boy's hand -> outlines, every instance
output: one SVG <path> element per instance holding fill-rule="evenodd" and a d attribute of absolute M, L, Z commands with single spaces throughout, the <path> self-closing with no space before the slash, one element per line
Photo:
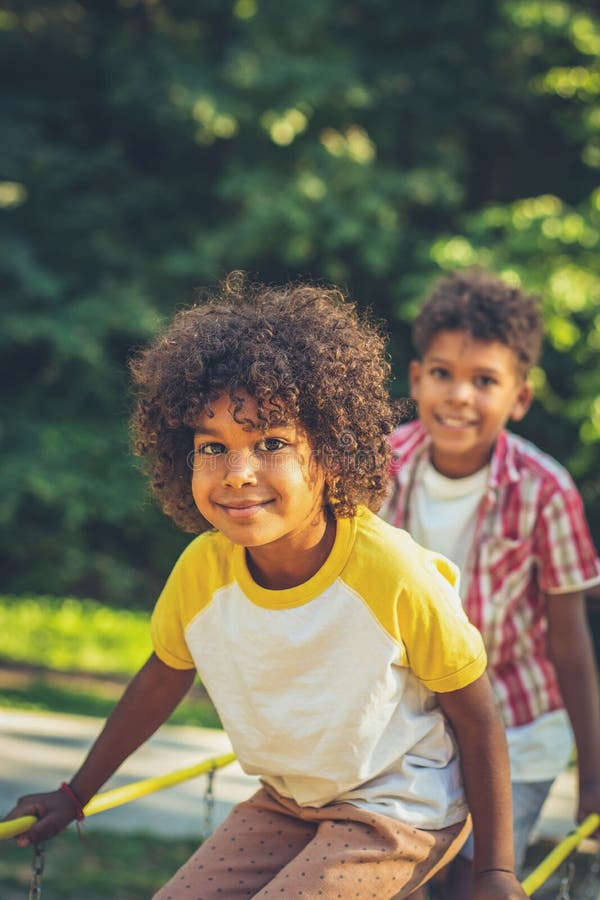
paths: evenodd
<path fill-rule="evenodd" d="M 4 821 L 27 816 L 35 816 L 38 820 L 29 831 L 17 836 L 14 841 L 21 847 L 41 842 L 56 835 L 65 829 L 76 817 L 76 811 L 72 802 L 62 790 L 57 790 L 52 792 L 27 795 L 19 799 L 16 806 L 9 812 Z"/>
<path fill-rule="evenodd" d="M 494 871 L 490 871 L 481 873 L 475 877 L 474 890 L 474 900 L 522 900 L 527 897 L 517 878 L 513 873 L 500 871 Z"/>

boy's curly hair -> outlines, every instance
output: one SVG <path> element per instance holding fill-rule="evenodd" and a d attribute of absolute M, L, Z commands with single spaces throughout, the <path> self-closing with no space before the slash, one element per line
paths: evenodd
<path fill-rule="evenodd" d="M 441 279 L 435 284 L 432 292 L 424 302 L 413 324 L 413 342 L 419 356 L 423 357 L 436 335 L 445 330 L 458 330 L 468 332 L 476 339 L 482 341 L 499 341 L 514 351 L 524 375 L 537 362 L 540 355 L 543 337 L 543 323 L 539 299 L 508 283 L 485 269 L 475 268 L 454 273 Z"/>
<path fill-rule="evenodd" d="M 248 284 L 242 273 L 230 273 L 214 296 L 191 308 L 178 312 L 166 330 L 129 362 L 138 397 L 131 421 L 134 451 L 145 460 L 153 488 L 165 512 L 184 530 L 198 533 L 210 527 L 198 511 L 192 498 L 190 457 L 197 418 L 225 391 L 233 399 L 236 421 L 249 421 L 234 398 L 244 391 L 256 400 L 258 421 L 253 423 L 261 431 L 282 422 L 298 422 L 306 430 L 314 455 L 325 472 L 325 499 L 337 517 L 349 517 L 360 503 L 377 510 L 386 492 L 389 454 L 387 436 L 398 422 L 399 415 L 385 385 L 391 369 L 385 354 L 385 340 L 380 331 L 345 298 L 341 290 L 302 283 L 276 287 Z"/>

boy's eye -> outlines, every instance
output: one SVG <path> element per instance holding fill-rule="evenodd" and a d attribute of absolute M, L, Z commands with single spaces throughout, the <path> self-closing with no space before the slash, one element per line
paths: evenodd
<path fill-rule="evenodd" d="M 449 376 L 448 370 L 444 368 L 439 366 L 431 367 L 429 374 L 434 378 L 439 379 L 443 379 Z"/>
<path fill-rule="evenodd" d="M 486 388 L 497 383 L 496 379 L 491 376 L 487 375 L 480 375 L 475 377 L 474 382 L 477 387 L 481 387 Z"/>
<path fill-rule="evenodd" d="M 195 451 L 197 454 L 209 456 L 222 454 L 226 452 L 226 448 L 222 443 L 214 442 L 208 442 L 198 446 Z"/>
<path fill-rule="evenodd" d="M 257 445 L 257 449 L 262 451 L 273 452 L 281 449 L 286 446 L 286 442 L 281 439 L 272 437 L 266 437 L 260 441 Z"/>

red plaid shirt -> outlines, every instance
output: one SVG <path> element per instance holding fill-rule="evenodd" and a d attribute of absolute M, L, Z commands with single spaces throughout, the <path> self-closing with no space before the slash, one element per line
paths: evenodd
<path fill-rule="evenodd" d="M 462 581 L 465 610 L 482 634 L 488 655 L 488 669 L 506 726 L 521 726 L 563 705 L 554 668 L 547 655 L 546 634 L 545 593 L 559 594 L 579 591 L 600 583 L 600 564 L 587 526 L 581 498 L 569 474 L 556 461 L 525 440 L 504 430 L 500 435 L 492 458 L 487 490 L 479 508 L 474 540 Z M 390 438 L 393 451 L 392 474 L 395 489 L 381 515 L 397 527 L 406 527 L 412 490 L 428 458 L 430 438 L 419 421 L 400 427 Z"/>

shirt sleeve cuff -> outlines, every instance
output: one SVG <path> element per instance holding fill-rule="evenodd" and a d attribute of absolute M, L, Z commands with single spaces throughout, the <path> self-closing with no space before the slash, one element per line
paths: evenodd
<path fill-rule="evenodd" d="M 441 693 L 457 690 L 465 687 L 477 680 L 486 671 L 487 661 L 487 657 L 485 651 L 483 650 L 477 657 L 457 672 L 435 679 L 423 680 L 423 683 L 432 691 Z"/>

